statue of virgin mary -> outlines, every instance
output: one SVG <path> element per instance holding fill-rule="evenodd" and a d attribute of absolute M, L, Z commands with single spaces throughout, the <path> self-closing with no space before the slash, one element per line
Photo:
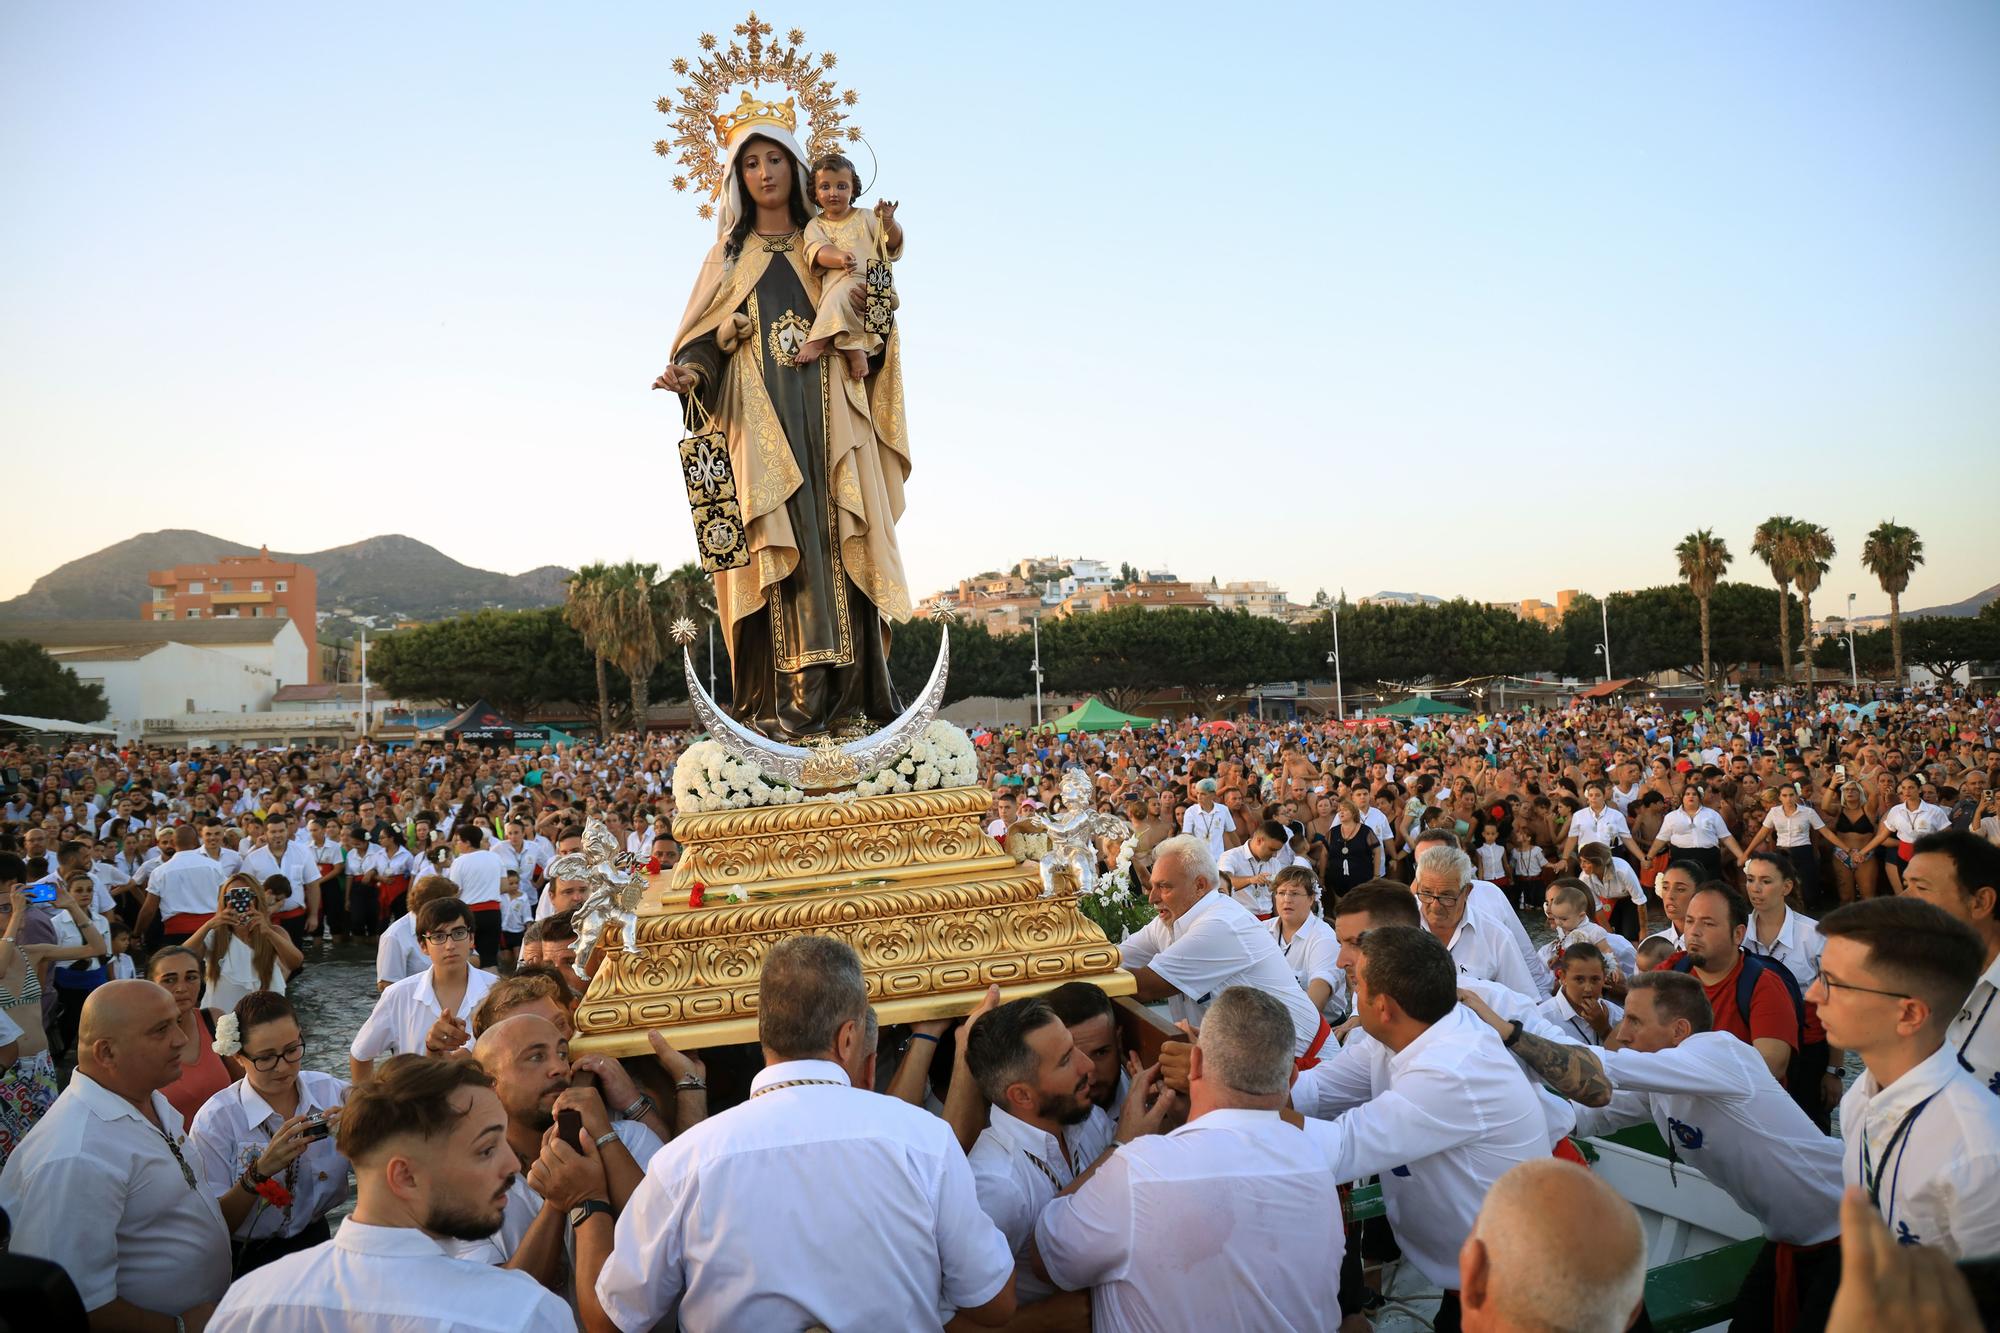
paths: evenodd
<path fill-rule="evenodd" d="M 715 122 L 725 148 L 717 240 L 702 264 L 666 370 L 654 385 L 680 394 L 691 430 L 718 429 L 726 439 L 749 550 L 747 564 L 715 573 L 716 609 L 730 658 L 734 716 L 772 738 L 793 741 L 888 723 L 901 709 L 887 669 L 891 626 L 911 615 L 910 596 L 894 533 L 909 469 L 897 335 L 892 331 L 858 382 L 838 355 L 799 364 L 795 356 L 812 328 L 821 282 L 806 263 L 801 233 L 811 217 L 809 165 L 793 137 L 795 114 L 790 103 L 753 102 L 746 93 L 741 106 Z"/>

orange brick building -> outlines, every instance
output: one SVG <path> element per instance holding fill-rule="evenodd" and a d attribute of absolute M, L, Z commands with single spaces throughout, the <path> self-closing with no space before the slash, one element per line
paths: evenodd
<path fill-rule="evenodd" d="M 142 605 L 141 618 L 157 621 L 206 620 L 235 617 L 291 619 L 305 643 L 311 682 L 321 678 L 316 631 L 317 589 L 315 572 L 306 565 L 272 559 L 266 546 L 255 556 L 227 556 L 211 562 L 148 572 L 149 600 Z"/>

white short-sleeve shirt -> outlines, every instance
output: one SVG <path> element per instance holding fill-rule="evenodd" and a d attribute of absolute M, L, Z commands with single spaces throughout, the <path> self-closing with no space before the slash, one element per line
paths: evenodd
<path fill-rule="evenodd" d="M 1303 1055 L 1318 1034 L 1322 1019 L 1299 985 L 1268 931 L 1251 913 L 1232 900 L 1212 891 L 1170 924 L 1158 916 L 1120 946 L 1122 963 L 1130 970 L 1145 966 L 1177 989 L 1167 1002 L 1172 1018 L 1198 1026 L 1210 1001 L 1230 985 L 1247 985 L 1278 998 L 1292 1014 L 1296 1035 L 1295 1055 Z"/>
<path fill-rule="evenodd" d="M 1568 824 L 1566 836 L 1575 840 L 1579 847 L 1591 843 L 1600 843 L 1608 848 L 1615 847 L 1632 836 L 1626 817 L 1615 808 L 1608 804 L 1601 815 L 1586 805 L 1572 814 Z"/>
<path fill-rule="evenodd" d="M 1843 1176 L 1846 1185 L 1867 1188 L 1871 1178 L 1878 1185 L 1877 1206 L 1892 1234 L 1902 1243 L 1935 1246 L 1954 1259 L 2000 1254 L 2000 1249 L 2000 1100 L 1958 1064 L 1958 1051 L 1948 1042 L 1885 1089 L 1865 1073 L 1842 1098 L 1839 1117 L 1844 1141 Z"/>
<path fill-rule="evenodd" d="M 1218 861 L 1224 852 L 1226 835 L 1236 831 L 1234 819 L 1227 808 L 1218 803 L 1212 810 L 1205 811 L 1197 804 L 1189 807 L 1183 816 L 1181 832 L 1198 838 L 1205 842 Z"/>
<path fill-rule="evenodd" d="M 429 960 L 416 939 L 414 913 L 406 913 L 384 928 L 378 937 L 377 966 L 377 982 L 394 983 L 428 969 Z"/>
<path fill-rule="evenodd" d="M 1275 917 L 1266 924 L 1287 965 L 1293 972 L 1301 988 L 1305 989 L 1312 980 L 1322 980 L 1332 988 L 1324 1011 L 1329 1017 L 1346 1009 L 1346 977 L 1339 965 L 1340 945 L 1334 929 L 1318 914 L 1310 914 L 1289 942 L 1282 940 L 1282 923 Z"/>
<path fill-rule="evenodd" d="M 245 1078 L 212 1095 L 197 1113 L 188 1136 L 209 1193 L 220 1200 L 269 1145 L 272 1137 L 285 1120 L 264 1101 Z M 278 1180 L 287 1183 L 295 1201 L 290 1208 L 259 1206 L 233 1234 L 240 1239 L 295 1235 L 349 1196 L 349 1165 L 330 1136 L 313 1141 Z M 294 1115 L 324 1111 L 343 1104 L 348 1086 L 344 1080 L 317 1071 L 302 1070 L 299 1075 L 299 1105 Z"/>
<path fill-rule="evenodd" d="M 1673 846 L 1688 849 L 1714 848 L 1731 835 L 1726 823 L 1716 811 L 1703 806 L 1691 819 L 1683 808 L 1677 808 L 1665 816 L 1657 838 L 1665 840 Z"/>
<path fill-rule="evenodd" d="M 219 891 L 228 874 L 219 863 L 202 855 L 198 849 L 179 852 L 156 869 L 147 881 L 147 890 L 159 898 L 161 916 L 166 917 L 190 914 L 213 915 L 217 908 Z"/>
<path fill-rule="evenodd" d="M 348 1218 L 329 1241 L 265 1265 L 234 1283 L 207 1325 L 211 1333 L 411 1333 L 418 1329 L 452 1333 L 576 1333 L 576 1320 L 566 1303 L 529 1275 L 452 1257 L 443 1244 L 417 1229 L 373 1226 Z"/>
<path fill-rule="evenodd" d="M 1947 1036 L 1974 1077 L 1991 1092 L 2000 1097 L 2000 1007 L 1995 1004 L 1996 997 L 2000 997 L 2000 959 L 1996 959 L 1982 974 L 1948 1028 Z"/>
<path fill-rule="evenodd" d="M 1144 1136 L 1114 1153 L 1077 1192 L 1052 1201 L 1035 1227 L 1038 1249 L 1053 1280 L 1066 1289 L 1091 1288 L 1093 1327 L 1101 1333 L 1165 1329 L 1275 1333 L 1327 1329 L 1339 1320 L 1338 1284 L 1344 1241 L 1333 1190 L 1342 1179 L 1328 1155 L 1271 1111 L 1218 1108 L 1165 1135 Z"/>
<path fill-rule="evenodd" d="M 13 1222 L 11 1250 L 55 1261 L 65 1269 L 89 1311 L 120 1298 L 148 1311 L 171 1315 L 220 1298 L 230 1279 L 229 1235 L 215 1199 L 203 1188 L 200 1171 L 186 1144 L 181 1117 L 160 1093 L 150 1094 L 158 1127 L 132 1104 L 79 1071 L 48 1111 L 15 1149 L 0 1174 L 0 1204 Z"/>
<path fill-rule="evenodd" d="M 752 1080 L 751 1099 L 689 1128 L 656 1154 L 617 1222 L 613 1253 L 600 1274 L 596 1292 L 606 1312 L 622 1329 L 643 1329 L 677 1315 L 685 1328 L 940 1329 L 940 1312 L 983 1305 L 1005 1288 L 1015 1263 L 1006 1239 L 980 1208 L 967 1158 L 943 1120 L 900 1100 L 853 1088 L 839 1064 L 796 1059 L 768 1066 Z M 800 1255 L 828 1254 L 837 1246 L 837 1261 L 800 1262 Z"/>
<path fill-rule="evenodd" d="M 433 971 L 428 967 L 422 972 L 399 981 L 380 993 L 373 1010 L 356 1034 L 349 1053 L 355 1061 L 366 1062 L 399 1054 L 425 1054 L 427 1034 L 443 1012 L 435 992 Z M 493 973 L 469 967 L 465 995 L 454 1013 L 469 1026 L 472 1012 L 498 979 Z"/>
<path fill-rule="evenodd" d="M 469 905 L 498 903 L 501 879 L 506 867 L 499 855 L 483 847 L 458 856 L 445 873 L 460 888 L 459 897 Z"/>
<path fill-rule="evenodd" d="M 1780 805 L 1767 812 L 1761 826 L 1772 831 L 1778 847 L 1792 849 L 1811 846 L 1813 831 L 1827 827 L 1818 812 L 1810 806 L 1801 805 L 1789 816 Z"/>
<path fill-rule="evenodd" d="M 1226 851 L 1218 859 L 1218 870 L 1236 880 L 1273 875 L 1300 860 L 1288 845 L 1280 845 L 1272 856 L 1261 860 L 1252 856 L 1248 841 Z M 1231 896 L 1252 913 L 1262 917 L 1272 913 L 1272 886 L 1267 883 L 1234 889 Z"/>
<path fill-rule="evenodd" d="M 1031 1267 L 1019 1261 L 1034 1233 L 1036 1222 L 1051 1200 L 1097 1158 L 1114 1137 L 1116 1127 L 1102 1109 L 1092 1106 L 1090 1115 L 1078 1124 L 1065 1128 L 1061 1145 L 1050 1133 L 995 1107 L 968 1157 L 980 1206 L 1006 1238 L 1016 1258 L 1016 1295 L 1021 1304 L 1048 1298 L 1056 1289 L 1035 1276 Z"/>

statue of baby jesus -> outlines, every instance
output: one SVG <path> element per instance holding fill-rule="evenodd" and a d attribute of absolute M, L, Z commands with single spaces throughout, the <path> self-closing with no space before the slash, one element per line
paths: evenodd
<path fill-rule="evenodd" d="M 1052 847 L 1038 862 L 1044 887 L 1043 896 L 1090 893 L 1096 886 L 1098 860 L 1097 838 L 1125 839 L 1132 831 L 1124 819 L 1094 811 L 1092 779 L 1080 768 L 1066 770 L 1059 789 L 1056 805 L 1064 812 L 1060 815 L 1033 813 L 1016 822 L 1015 828 L 1028 827 L 1048 835 Z"/>
<path fill-rule="evenodd" d="M 615 921 L 620 924 L 623 952 L 635 955 L 644 953 L 638 943 L 637 910 L 649 882 L 643 872 L 636 872 L 637 858 L 619 849 L 615 839 L 601 822 L 592 818 L 586 825 L 583 851 L 557 857 L 548 868 L 552 878 L 584 881 L 590 891 L 571 916 L 578 932 L 574 970 L 581 979 L 589 980 L 588 967 L 597 951 L 597 942 L 606 924 Z"/>
<path fill-rule="evenodd" d="M 804 253 L 809 267 L 827 274 L 808 339 L 795 354 L 796 363 L 809 364 L 824 354 L 829 344 L 844 357 L 850 378 L 857 383 L 868 375 L 868 361 L 883 345 L 882 333 L 869 329 L 864 307 L 856 308 L 855 293 L 866 290 L 869 260 L 889 261 L 901 258 L 904 234 L 896 218 L 896 201 L 879 201 L 872 211 L 857 210 L 853 204 L 861 189 L 852 161 L 835 153 L 818 159 L 813 168 L 813 194 L 821 212 L 807 224 L 804 233 Z"/>

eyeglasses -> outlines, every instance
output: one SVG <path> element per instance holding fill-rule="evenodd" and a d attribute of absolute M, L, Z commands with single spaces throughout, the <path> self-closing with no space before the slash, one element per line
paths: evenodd
<path fill-rule="evenodd" d="M 427 942 L 435 944 L 456 943 L 461 943 L 471 939 L 473 935 L 472 931 L 462 926 L 447 930 L 433 932 L 424 937 Z"/>
<path fill-rule="evenodd" d="M 1834 989 L 1840 989 L 1901 999 L 1914 999 L 1915 997 L 1907 993 L 1890 991 L 1881 989 L 1855 985 L 1835 980 L 1816 967 L 1812 982 L 1826 986 L 1829 992 Z"/>
<path fill-rule="evenodd" d="M 293 1043 L 280 1050 L 260 1055 L 251 1055 L 246 1052 L 244 1057 L 259 1071 L 267 1072 L 276 1068 L 280 1061 L 289 1064 L 297 1064 L 302 1060 L 306 1047 L 304 1041 L 300 1040 Z"/>
<path fill-rule="evenodd" d="M 1421 902 L 1438 907 L 1448 909 L 1454 906 L 1465 896 L 1461 893 L 1443 894 L 1433 894 L 1420 891 L 1415 895 Z"/>

